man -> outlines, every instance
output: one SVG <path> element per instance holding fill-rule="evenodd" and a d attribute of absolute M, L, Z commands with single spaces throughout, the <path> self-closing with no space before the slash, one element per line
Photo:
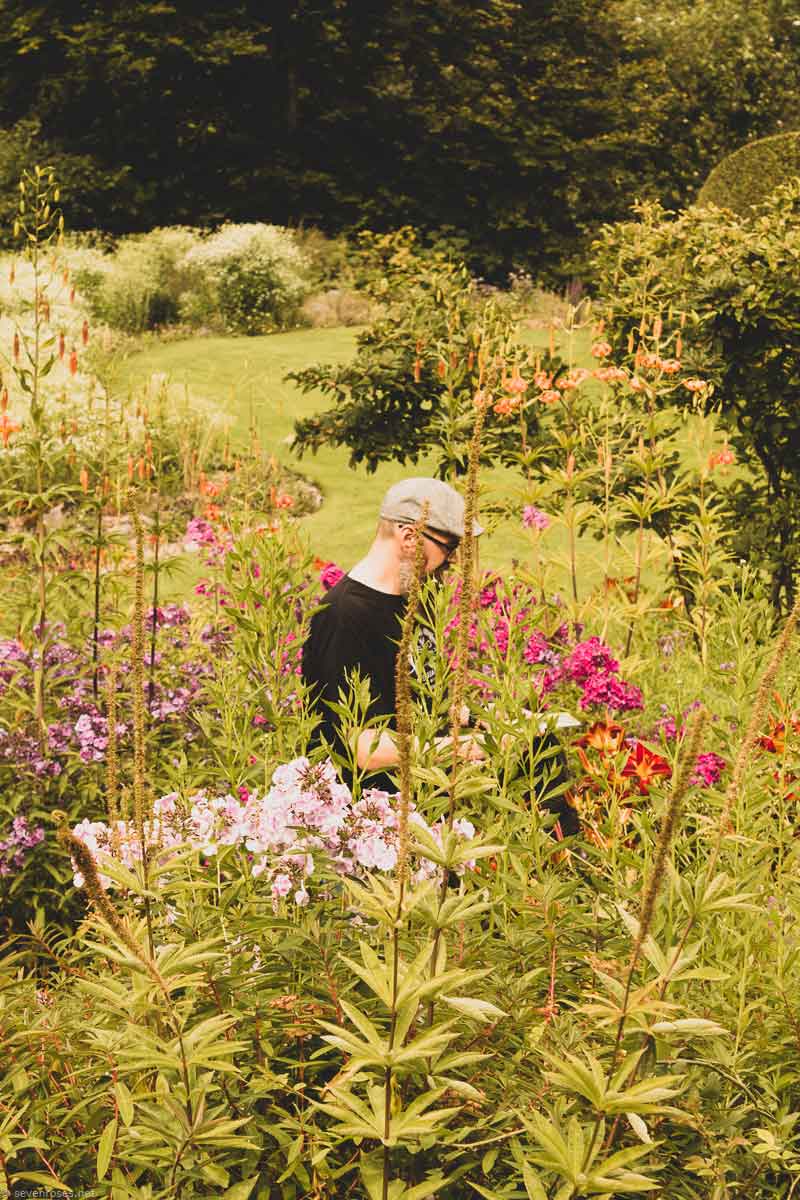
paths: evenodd
<path fill-rule="evenodd" d="M 406 598 L 414 576 L 417 522 L 426 514 L 422 535 L 425 575 L 441 576 L 451 562 L 464 535 L 464 500 L 458 492 L 442 481 L 431 478 L 409 478 L 391 487 L 384 497 L 375 538 L 366 555 L 328 593 L 321 608 L 312 616 L 309 635 L 303 648 L 302 677 L 312 689 L 313 703 L 322 720 L 318 732 L 331 746 L 342 745 L 337 719 L 325 702 L 336 701 L 349 673 L 356 671 L 370 682 L 371 700 L 366 721 L 384 717 L 395 719 L 395 668 Z M 370 777 L 370 786 L 395 790 L 386 772 L 398 764 L 398 748 L 390 728 L 379 733 L 369 724 L 358 735 L 355 755 L 357 768 L 383 774 Z M 480 756 L 480 747 L 472 738 L 466 738 L 463 753 L 470 758 Z M 475 522 L 474 536 L 484 532 Z"/>

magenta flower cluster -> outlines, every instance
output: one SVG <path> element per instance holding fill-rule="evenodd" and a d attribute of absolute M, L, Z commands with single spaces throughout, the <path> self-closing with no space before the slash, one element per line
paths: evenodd
<path fill-rule="evenodd" d="M 333 562 L 328 562 L 323 568 L 320 574 L 320 582 L 323 588 L 327 591 L 334 587 L 343 577 L 345 573 L 338 565 Z"/>
<path fill-rule="evenodd" d="M 264 795 L 242 788 L 237 795 L 211 796 L 201 791 L 184 800 L 175 792 L 156 799 L 144 836 L 152 854 L 164 858 L 179 845 L 190 844 L 206 857 L 215 857 L 223 847 L 236 846 L 247 855 L 252 876 L 260 881 L 275 902 L 289 897 L 298 905 L 309 903 L 309 879 L 323 867 L 342 875 L 357 875 L 370 870 L 390 871 L 398 864 L 398 833 L 397 797 L 376 789 L 369 789 L 355 802 L 348 787 L 340 781 L 330 761 L 313 764 L 303 756 L 275 769 L 270 789 Z M 90 848 L 99 865 L 103 887 L 113 887 L 111 878 L 103 869 L 116 859 L 132 870 L 142 856 L 135 828 L 122 820 L 113 826 L 84 819 L 72 832 Z M 410 822 L 427 829 L 436 840 L 441 841 L 441 823 L 432 827 L 412 808 Z M 470 822 L 463 820 L 454 823 L 456 835 L 470 841 L 476 834 Z M 434 868 L 427 860 L 414 862 L 414 875 L 427 876 Z M 73 882 L 82 888 L 83 877 L 76 871 Z"/>
<path fill-rule="evenodd" d="M 538 695 L 540 703 L 557 689 L 578 687 L 577 705 L 583 710 L 602 709 L 617 713 L 639 710 L 645 706 L 641 689 L 619 677 L 619 663 L 610 648 L 596 636 L 580 641 L 583 626 L 564 623 L 548 636 L 542 631 L 540 610 L 531 590 L 518 584 L 508 590 L 498 576 L 486 579 L 478 597 L 479 616 L 470 626 L 470 654 L 474 664 L 473 684 L 487 700 L 491 699 L 496 684 L 497 668 L 496 655 L 506 658 L 514 646 L 521 650 L 523 660 L 532 667 L 541 669 L 531 673 L 531 691 Z M 453 617 L 446 628 L 447 635 L 454 636 L 458 617 Z M 454 604 L 459 600 L 457 588 Z"/>
<path fill-rule="evenodd" d="M 727 765 L 726 760 L 714 752 L 707 752 L 699 754 L 695 763 L 695 769 L 690 779 L 691 784 L 709 787 L 714 786 L 719 780 Z"/>

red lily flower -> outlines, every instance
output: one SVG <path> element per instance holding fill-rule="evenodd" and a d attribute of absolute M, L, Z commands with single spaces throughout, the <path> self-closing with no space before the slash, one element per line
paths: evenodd
<path fill-rule="evenodd" d="M 634 746 L 621 773 L 622 776 L 635 779 L 640 793 L 644 795 L 648 794 L 650 784 L 659 776 L 671 777 L 672 770 L 667 760 L 653 752 L 642 743 L 637 741 Z"/>

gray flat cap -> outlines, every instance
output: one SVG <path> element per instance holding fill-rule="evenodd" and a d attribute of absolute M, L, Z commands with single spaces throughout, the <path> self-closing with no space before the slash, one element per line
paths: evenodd
<path fill-rule="evenodd" d="M 386 520 L 415 523 L 422 517 L 424 505 L 428 504 L 427 524 L 430 528 L 460 539 L 464 536 L 464 500 L 460 493 L 444 482 L 434 478 L 418 477 L 403 480 L 389 488 L 382 502 L 380 517 Z M 473 524 L 473 536 L 478 536 L 485 531 L 475 520 Z"/>

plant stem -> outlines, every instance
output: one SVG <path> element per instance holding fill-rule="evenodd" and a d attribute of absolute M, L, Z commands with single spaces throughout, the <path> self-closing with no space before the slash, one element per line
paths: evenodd
<path fill-rule="evenodd" d="M 93 673 L 93 696 L 96 702 L 98 696 L 99 678 L 99 638 L 101 595 L 101 552 L 103 525 L 102 500 L 98 498 L 97 511 L 94 574 L 94 601 L 92 647 Z"/>

